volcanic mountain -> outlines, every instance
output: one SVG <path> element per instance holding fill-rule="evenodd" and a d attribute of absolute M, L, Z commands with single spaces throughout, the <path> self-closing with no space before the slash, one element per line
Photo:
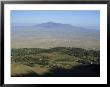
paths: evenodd
<path fill-rule="evenodd" d="M 77 27 L 69 24 L 57 23 L 51 22 L 47 22 L 45 23 L 35 24 L 27 25 L 23 26 L 23 23 L 22 26 L 18 25 L 10 27 L 12 28 L 11 31 L 11 44 L 12 48 L 42 48 L 59 47 L 75 47 L 90 48 L 94 48 L 99 49 L 100 47 L 100 34 L 99 29 L 88 29 L 81 27 Z"/>

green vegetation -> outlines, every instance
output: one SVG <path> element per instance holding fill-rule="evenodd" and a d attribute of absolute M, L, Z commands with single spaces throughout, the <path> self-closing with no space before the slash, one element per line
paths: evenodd
<path fill-rule="evenodd" d="M 96 50 L 88 50 L 80 48 L 63 47 L 57 47 L 55 48 L 48 49 L 32 48 L 20 48 L 18 49 L 12 48 L 11 55 L 12 67 L 11 72 L 12 70 L 12 76 L 20 76 L 20 75 L 22 76 L 26 74 L 31 72 L 32 73 L 36 73 L 38 75 L 45 75 L 45 73 L 51 73 L 52 70 L 59 69 L 59 68 L 64 69 L 71 69 L 75 67 L 73 66 L 84 65 L 90 65 L 92 64 L 99 65 L 100 61 L 100 51 Z"/>

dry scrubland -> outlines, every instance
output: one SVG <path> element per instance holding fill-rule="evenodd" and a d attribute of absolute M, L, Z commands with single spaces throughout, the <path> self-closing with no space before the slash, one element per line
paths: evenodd
<path fill-rule="evenodd" d="M 11 69 L 11 75 L 14 76 L 24 76 L 28 77 L 39 76 L 100 76 L 99 73 L 100 73 L 99 66 L 100 56 L 100 52 L 97 50 L 88 50 L 80 48 L 64 47 L 57 47 L 55 48 L 46 49 L 36 48 L 20 48 L 18 49 L 14 48 L 13 47 L 11 57 L 12 55 L 11 62 L 12 60 Z"/>

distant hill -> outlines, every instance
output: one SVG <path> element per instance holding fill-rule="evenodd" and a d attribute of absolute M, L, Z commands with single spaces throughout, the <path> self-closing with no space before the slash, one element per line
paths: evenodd
<path fill-rule="evenodd" d="M 93 27 L 86 29 L 88 28 L 85 28 L 73 26 L 69 24 L 56 23 L 52 22 L 46 22 L 48 23 L 35 24 L 28 26 L 30 25 L 25 26 L 21 25 L 23 26 L 18 25 L 20 26 L 15 25 L 17 26 L 12 26 L 12 34 L 11 32 L 12 38 L 12 48 L 38 48 L 36 47 L 43 48 L 47 48 L 60 46 L 71 47 L 77 47 L 88 48 L 92 48 L 99 49 L 100 47 L 100 34 L 99 29 L 90 29 Z"/>
<path fill-rule="evenodd" d="M 74 27 L 69 24 L 56 23 L 52 22 L 46 22 L 48 23 L 43 23 L 35 25 L 35 27 L 46 28 L 61 28 L 59 29 L 68 28 L 72 28 Z"/>

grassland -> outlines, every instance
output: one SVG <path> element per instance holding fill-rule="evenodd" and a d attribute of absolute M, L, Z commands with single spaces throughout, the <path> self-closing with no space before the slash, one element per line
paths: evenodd
<path fill-rule="evenodd" d="M 11 76 L 16 77 L 30 77 L 37 76 L 35 77 L 44 76 L 49 77 L 54 76 L 58 77 L 67 76 L 100 76 L 100 51 L 98 50 L 88 50 L 80 48 L 64 47 L 56 47 L 54 48 L 47 49 L 35 48 L 12 48 L 11 53 Z"/>

